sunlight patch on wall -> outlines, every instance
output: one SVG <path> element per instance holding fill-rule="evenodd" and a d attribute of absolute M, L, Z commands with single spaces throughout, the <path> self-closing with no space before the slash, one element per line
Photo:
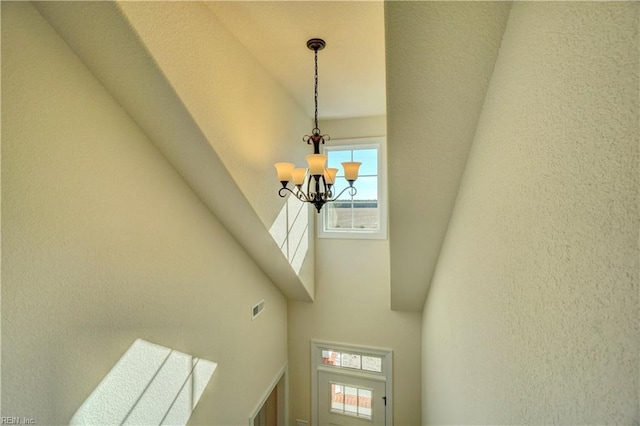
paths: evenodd
<path fill-rule="evenodd" d="M 276 242 L 296 273 L 300 272 L 305 257 L 309 247 L 308 235 L 309 221 L 309 210 L 307 204 L 301 202 L 293 196 L 289 196 L 285 204 L 276 218 L 270 229 L 270 233 L 272 237 Z"/>
<path fill-rule="evenodd" d="M 69 423 L 73 425 L 97 424 L 162 425 L 185 425 L 216 368 L 216 363 L 199 358 L 139 339 L 137 339 L 75 413 Z"/>

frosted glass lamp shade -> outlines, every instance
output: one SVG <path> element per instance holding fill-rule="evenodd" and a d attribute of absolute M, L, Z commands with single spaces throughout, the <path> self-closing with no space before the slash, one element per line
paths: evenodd
<path fill-rule="evenodd" d="M 359 168 L 362 163 L 360 162 L 343 162 L 341 163 L 343 166 L 345 175 L 345 179 L 348 181 L 354 181 L 357 179 L 358 175 Z"/>
<path fill-rule="evenodd" d="M 305 157 L 307 161 L 309 168 L 310 174 L 315 176 L 324 174 L 325 165 L 327 160 L 327 156 L 323 154 L 312 154 Z"/>
<path fill-rule="evenodd" d="M 277 171 L 278 181 L 283 182 L 289 182 L 292 178 L 292 172 L 296 165 L 292 163 L 275 163 L 275 167 Z"/>
<path fill-rule="evenodd" d="M 324 170 L 324 179 L 327 184 L 332 185 L 336 182 L 335 181 L 338 170 L 337 168 L 328 168 Z"/>
<path fill-rule="evenodd" d="M 306 174 L 306 169 L 304 168 L 294 168 L 292 171 L 292 176 L 294 185 L 302 185 L 304 182 Z"/>

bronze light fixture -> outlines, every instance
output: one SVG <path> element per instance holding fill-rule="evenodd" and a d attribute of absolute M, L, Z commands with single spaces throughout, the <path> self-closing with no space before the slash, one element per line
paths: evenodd
<path fill-rule="evenodd" d="M 324 49 L 326 45 L 325 40 L 314 38 L 307 41 L 307 47 L 314 52 L 314 100 L 315 104 L 314 121 L 315 126 L 310 135 L 303 136 L 302 140 L 308 144 L 313 144 L 313 153 L 305 157 L 309 168 L 298 168 L 292 163 L 276 163 L 275 166 L 277 171 L 278 179 L 282 185 L 278 193 L 280 197 L 285 197 L 288 191 L 301 201 L 313 204 L 319 213 L 326 203 L 336 201 L 345 191 L 349 191 L 350 196 L 354 196 L 358 191 L 353 185 L 357 178 L 361 162 L 342 162 L 345 178 L 350 185 L 336 195 L 332 191 L 338 171 L 338 168 L 326 168 L 327 156 L 320 153 L 320 145 L 330 140 L 329 135 L 322 134 L 318 126 L 318 51 Z M 295 187 L 293 191 L 288 188 L 288 183 L 292 180 Z"/>

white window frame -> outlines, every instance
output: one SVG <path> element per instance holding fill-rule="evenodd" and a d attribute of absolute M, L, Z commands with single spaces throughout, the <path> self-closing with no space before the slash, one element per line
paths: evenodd
<path fill-rule="evenodd" d="M 324 154 L 333 149 L 350 149 L 352 150 L 376 148 L 378 152 L 378 163 L 377 167 L 378 179 L 378 194 L 379 228 L 376 230 L 360 229 L 338 230 L 331 230 L 325 229 L 324 218 L 326 211 L 322 211 L 317 216 L 318 223 L 317 230 L 317 237 L 322 238 L 345 239 L 387 239 L 387 201 L 386 156 L 386 137 L 380 137 L 330 140 L 331 147 L 323 147 Z M 358 181 L 357 179 L 354 185 L 357 189 Z"/>

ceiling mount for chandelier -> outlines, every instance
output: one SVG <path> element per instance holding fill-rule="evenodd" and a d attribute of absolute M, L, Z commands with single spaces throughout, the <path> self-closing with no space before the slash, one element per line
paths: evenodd
<path fill-rule="evenodd" d="M 358 192 L 353 185 L 358 176 L 358 172 L 361 162 L 343 162 L 344 175 L 349 185 L 337 195 L 333 194 L 333 189 L 338 171 L 338 168 L 326 168 L 327 156 L 320 153 L 320 145 L 331 139 L 328 135 L 321 133 L 318 123 L 318 51 L 324 49 L 326 45 L 325 40 L 314 38 L 307 41 L 307 47 L 314 52 L 314 127 L 311 134 L 303 137 L 303 141 L 309 144 L 313 144 L 313 153 L 305 157 L 309 168 L 298 168 L 292 163 L 275 163 L 278 179 L 283 184 L 278 193 L 281 197 L 285 197 L 288 191 L 301 201 L 313 204 L 319 213 L 326 203 L 336 201 L 344 192 L 349 191 L 349 196 L 353 196 Z M 288 189 L 288 183 L 292 180 L 295 186 L 294 190 Z"/>

